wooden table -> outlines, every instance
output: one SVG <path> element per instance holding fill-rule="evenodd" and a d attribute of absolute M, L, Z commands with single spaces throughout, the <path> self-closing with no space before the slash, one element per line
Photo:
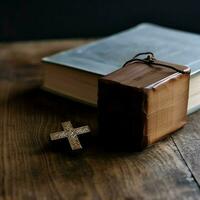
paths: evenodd
<path fill-rule="evenodd" d="M 70 154 L 65 145 L 54 145 L 49 140 L 49 133 L 61 130 L 61 121 L 71 120 L 75 126 L 89 124 L 95 134 L 97 127 L 96 117 L 97 113 L 95 108 L 91 108 L 48 93 L 39 89 L 29 90 L 25 93 L 15 96 L 11 95 L 16 91 L 17 82 L 13 82 L 5 76 L 0 75 L 1 79 L 0 125 L 0 199 L 4 199 L 8 200 L 13 199 L 25 200 L 30 199 L 95 199 L 112 200 L 124 199 L 128 200 L 135 199 L 176 199 L 200 199 L 200 111 L 189 116 L 189 123 L 181 130 L 172 136 L 139 153 L 111 152 L 107 152 L 98 144 L 94 137 L 89 137 L 83 141 L 84 145 L 84 150 L 77 154 Z M 39 62 L 41 57 L 58 51 L 80 45 L 89 41 L 83 40 L 63 40 L 57 41 L 26 42 L 5 44 L 0 44 L 0 73 L 4 72 L 9 69 L 21 71 L 22 62 L 25 71 L 34 66 L 40 66 Z M 17 91 L 24 90 L 25 87 L 19 86 Z"/>

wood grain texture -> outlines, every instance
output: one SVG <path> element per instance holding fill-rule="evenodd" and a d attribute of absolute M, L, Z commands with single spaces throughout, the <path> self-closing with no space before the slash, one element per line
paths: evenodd
<path fill-rule="evenodd" d="M 174 142 L 178 149 L 182 157 L 190 170 L 193 174 L 194 177 L 200 186 L 200 183 L 200 136 L 200 122 L 199 124 L 200 118 L 200 112 L 197 112 L 197 113 L 190 115 L 187 126 L 182 130 L 177 132 L 177 134 L 173 136 L 173 138 Z"/>
<path fill-rule="evenodd" d="M 197 152 L 200 151 L 198 144 L 198 134 L 200 130 L 198 123 L 200 116 L 200 112 L 193 114 L 190 118 L 190 123 L 175 136 L 158 143 L 142 152 L 137 153 L 109 152 L 105 151 L 101 145 L 96 141 L 94 134 L 97 130 L 97 114 L 96 109 L 79 104 L 60 97 L 52 95 L 38 89 L 34 89 L 10 99 L 9 100 L 6 92 L 4 100 L 0 104 L 0 199 L 8 200 L 13 199 L 25 200 L 30 199 L 94 199 L 113 200 L 124 199 L 128 200 L 137 199 L 199 199 L 200 195 L 199 185 L 198 158 Z M 91 127 L 92 133 L 88 138 L 80 138 L 84 151 L 77 154 L 70 154 L 66 148 L 66 144 L 53 145 L 49 140 L 49 134 L 56 131 L 62 130 L 60 122 L 72 120 L 74 127 L 82 126 L 87 124 Z M 9 49 L 12 51 L 13 46 L 17 45 L 16 49 L 23 49 L 28 52 L 35 52 L 35 58 L 39 59 L 38 50 L 41 44 L 45 46 L 46 49 L 40 56 L 44 55 L 45 51 L 49 52 L 48 47 L 53 49 L 54 44 L 59 49 L 66 48 L 68 41 L 64 46 L 64 41 L 57 42 L 48 42 L 9 44 L 0 45 L 1 52 L 6 51 L 9 59 Z M 191 154 L 185 146 L 192 149 L 197 154 Z M 5 55 L 1 53 L 0 60 L 3 60 Z M 18 55 L 13 62 L 18 63 Z"/>

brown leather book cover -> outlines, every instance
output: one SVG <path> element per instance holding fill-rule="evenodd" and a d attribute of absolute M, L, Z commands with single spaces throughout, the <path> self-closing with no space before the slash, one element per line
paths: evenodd
<path fill-rule="evenodd" d="M 99 134 L 109 145 L 131 149 L 139 150 L 157 141 L 180 128 L 186 123 L 186 115 L 187 111 L 190 71 L 189 67 L 171 64 L 156 60 L 155 62 L 150 64 L 143 62 L 129 62 L 122 68 L 100 79 L 99 78 L 98 95 L 99 123 Z"/>

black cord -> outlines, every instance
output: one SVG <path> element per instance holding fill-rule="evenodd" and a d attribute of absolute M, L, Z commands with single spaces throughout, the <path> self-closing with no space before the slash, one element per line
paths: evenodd
<path fill-rule="evenodd" d="M 178 69 L 177 68 L 167 64 L 161 63 L 158 62 L 157 64 L 154 54 L 151 52 L 143 52 L 145 53 L 140 53 L 136 54 L 133 58 L 124 63 L 123 67 L 125 67 L 128 63 L 137 62 L 141 62 L 146 64 L 149 65 L 153 64 L 154 65 L 163 66 L 174 70 L 180 73 L 186 74 L 184 73 L 190 73 L 190 70 L 186 70 L 186 71 Z M 143 59 L 137 58 L 142 55 L 147 55 L 147 57 Z"/>

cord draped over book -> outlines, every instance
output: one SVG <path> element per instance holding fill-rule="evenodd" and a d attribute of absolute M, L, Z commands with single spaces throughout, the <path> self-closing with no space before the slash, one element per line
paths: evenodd
<path fill-rule="evenodd" d="M 150 65 L 152 64 L 165 67 L 172 69 L 178 72 L 183 74 L 188 73 L 190 73 L 190 70 L 187 70 L 179 69 L 176 67 L 171 65 L 171 64 L 169 65 L 165 63 L 158 62 L 155 57 L 153 53 L 151 52 L 142 52 L 144 53 L 139 53 L 137 54 L 131 59 L 126 62 L 125 63 L 122 67 L 125 67 L 127 64 L 135 62 L 140 62 Z M 137 58 L 140 57 L 142 55 L 147 55 L 147 57 L 143 59 Z"/>

